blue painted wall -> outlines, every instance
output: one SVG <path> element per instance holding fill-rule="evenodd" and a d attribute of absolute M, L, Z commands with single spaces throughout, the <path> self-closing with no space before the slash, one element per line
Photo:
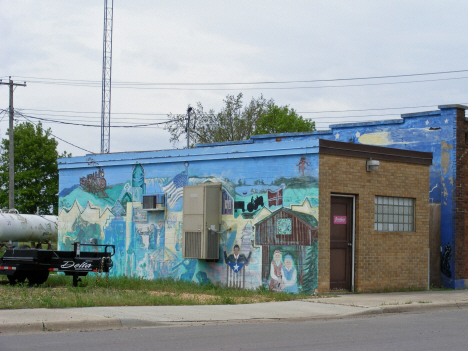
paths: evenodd
<path fill-rule="evenodd" d="M 59 160 L 60 177 L 59 188 L 59 249 L 70 249 L 74 241 L 88 242 L 94 237 L 100 243 L 117 245 L 112 274 L 142 277 L 148 279 L 169 277 L 201 283 L 216 283 L 229 284 L 240 279 L 244 288 L 268 287 L 273 286 L 276 291 L 301 292 L 313 293 L 317 287 L 317 265 L 318 249 L 316 240 L 303 247 L 284 245 L 276 245 L 269 250 L 272 256 L 262 260 L 262 248 L 255 241 L 254 229 L 257 223 L 273 215 L 282 208 L 288 209 L 293 215 L 304 216 L 315 229 L 318 224 L 318 143 L 315 139 L 307 141 L 264 144 L 245 143 L 208 148 L 137 153 L 128 153 L 86 156 Z M 214 262 L 182 258 L 182 186 L 218 181 L 223 187 L 222 230 L 231 229 L 221 234 L 220 249 L 220 261 Z M 142 194 L 166 193 L 166 211 L 143 211 L 142 206 Z M 236 244 L 246 261 L 240 270 L 228 264 Z M 278 283 L 277 274 L 270 272 L 274 251 L 281 254 L 278 271 L 286 278 Z M 288 230 L 286 221 L 282 221 L 283 230 Z M 274 236 L 278 233 L 272 229 L 267 235 Z"/>

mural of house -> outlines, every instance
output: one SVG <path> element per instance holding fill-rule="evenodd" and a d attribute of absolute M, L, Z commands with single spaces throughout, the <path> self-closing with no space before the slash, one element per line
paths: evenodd
<path fill-rule="evenodd" d="M 303 135 L 266 136 L 245 141 L 199 147 L 192 149 L 91 155 L 59 159 L 59 248 L 65 248 L 75 241 L 86 242 L 90 240 L 116 245 L 115 268 L 111 274 L 141 277 L 147 279 L 170 277 L 204 284 L 217 282 L 242 288 L 257 288 L 263 286 L 275 291 L 311 293 L 339 289 L 367 291 L 380 286 L 396 288 L 411 287 L 424 288 L 428 286 L 429 224 L 429 168 L 432 163 L 432 153 L 328 140 L 323 132 Z M 183 258 L 183 189 L 187 186 L 200 185 L 206 183 L 221 183 L 220 203 L 219 260 Z M 97 173 L 105 187 L 99 190 L 80 185 L 80 179 Z M 144 208 L 143 203 L 150 193 L 165 201 L 164 206 L 152 209 Z M 365 165 L 370 158 L 381 162 L 378 171 L 368 172 Z"/>

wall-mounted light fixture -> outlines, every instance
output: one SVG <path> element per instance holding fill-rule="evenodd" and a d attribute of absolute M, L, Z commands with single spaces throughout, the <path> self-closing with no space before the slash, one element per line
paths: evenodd
<path fill-rule="evenodd" d="M 366 170 L 369 172 L 373 172 L 378 170 L 380 163 L 378 160 L 372 160 L 372 158 L 370 158 L 370 159 L 366 161 Z"/>

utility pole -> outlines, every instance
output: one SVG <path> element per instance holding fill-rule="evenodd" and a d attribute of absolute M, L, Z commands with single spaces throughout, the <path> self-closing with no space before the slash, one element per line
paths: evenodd
<path fill-rule="evenodd" d="M 190 147 L 190 112 L 192 111 L 192 107 L 189 107 L 187 110 L 187 119 L 186 117 L 187 123 L 186 127 L 187 137 L 187 149 L 191 148 Z"/>
<path fill-rule="evenodd" d="M 193 129 L 195 129 L 196 125 L 196 114 L 195 110 L 191 107 L 189 106 L 187 110 L 187 115 L 186 119 L 187 123 L 186 125 L 187 139 L 187 149 L 191 148 L 190 147 L 190 127 L 191 129 L 190 123 L 190 119 L 192 112 L 195 116 L 193 123 Z"/>
<path fill-rule="evenodd" d="M 14 83 L 11 79 L 10 75 L 8 83 L 4 83 L 0 79 L 0 85 L 9 85 L 9 209 L 14 209 L 14 132 L 14 117 L 13 98 L 14 86 L 26 86 L 26 82 L 22 83 Z"/>

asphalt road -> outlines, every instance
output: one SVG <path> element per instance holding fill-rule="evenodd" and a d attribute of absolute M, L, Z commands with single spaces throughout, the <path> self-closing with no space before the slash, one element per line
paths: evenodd
<path fill-rule="evenodd" d="M 192 326 L 148 328 L 92 332 L 81 332 L 61 333 L 47 332 L 39 334 L 0 336 L 0 351 L 64 351 L 78 351 L 163 350 L 189 350 L 193 351 L 206 350 L 355 350 L 363 351 L 368 350 L 468 350 L 468 334 L 467 329 L 468 309 L 448 311 L 414 314 L 400 314 L 376 315 L 367 317 L 299 322 L 282 322 L 227 324 Z"/>

